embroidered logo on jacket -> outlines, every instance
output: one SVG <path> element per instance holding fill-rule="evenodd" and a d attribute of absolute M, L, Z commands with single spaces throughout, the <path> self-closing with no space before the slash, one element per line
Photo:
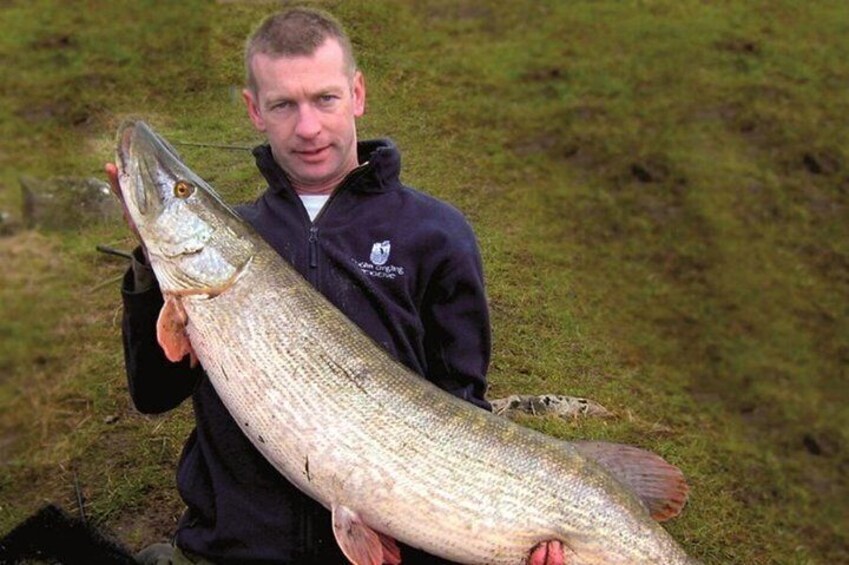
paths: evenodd
<path fill-rule="evenodd" d="M 369 261 L 360 261 L 353 258 L 351 259 L 360 269 L 364 274 L 371 277 L 387 279 L 393 279 L 404 276 L 405 272 L 405 267 L 388 264 L 391 248 L 391 244 L 389 240 L 375 242 L 370 250 Z"/>
<path fill-rule="evenodd" d="M 370 259 L 373 264 L 378 266 L 383 265 L 388 261 L 391 245 L 389 240 L 381 242 L 375 242 L 371 250 Z"/>

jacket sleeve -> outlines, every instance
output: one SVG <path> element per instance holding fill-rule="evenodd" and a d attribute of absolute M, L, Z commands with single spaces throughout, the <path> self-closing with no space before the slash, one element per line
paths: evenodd
<path fill-rule="evenodd" d="M 163 298 L 158 286 L 151 276 L 151 284 L 137 288 L 139 281 L 147 278 L 136 273 L 140 269 L 144 269 L 143 257 L 139 247 L 134 253 L 134 266 L 126 272 L 122 285 L 122 298 L 124 307 L 122 323 L 123 346 L 130 396 L 139 412 L 151 414 L 161 413 L 174 408 L 191 395 L 203 374 L 201 367 L 190 368 L 188 358 L 174 364 L 166 358 L 156 339 L 156 322 L 163 303 Z"/>
<path fill-rule="evenodd" d="M 457 396 L 487 410 L 491 410 L 491 406 L 485 398 L 487 387 L 486 375 L 491 355 L 491 336 L 489 314 L 484 285 L 481 257 L 471 228 L 464 222 L 460 235 L 452 238 L 451 248 L 436 270 L 426 292 L 422 310 L 422 318 L 425 329 L 425 346 L 428 368 L 428 378 L 435 384 Z"/>

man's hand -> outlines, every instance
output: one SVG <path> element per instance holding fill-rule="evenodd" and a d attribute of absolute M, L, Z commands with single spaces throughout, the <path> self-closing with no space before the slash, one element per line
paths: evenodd
<path fill-rule="evenodd" d="M 117 166 L 113 163 L 109 162 L 104 165 L 104 169 L 108 179 L 112 191 L 117 197 L 123 201 L 121 197 L 120 187 L 118 179 L 118 170 Z"/>
<path fill-rule="evenodd" d="M 550 540 L 546 542 L 542 542 L 533 548 L 528 558 L 527 565 L 565 565 L 566 563 L 563 546 L 561 542 L 557 540 Z"/>

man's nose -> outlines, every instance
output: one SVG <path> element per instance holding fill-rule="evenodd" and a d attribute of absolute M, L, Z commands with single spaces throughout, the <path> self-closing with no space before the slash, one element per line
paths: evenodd
<path fill-rule="evenodd" d="M 300 137 L 306 139 L 311 139 L 317 136 L 321 130 L 321 124 L 318 113 L 315 108 L 308 104 L 303 104 L 299 107 L 298 116 L 298 121 L 296 125 L 295 133 Z"/>

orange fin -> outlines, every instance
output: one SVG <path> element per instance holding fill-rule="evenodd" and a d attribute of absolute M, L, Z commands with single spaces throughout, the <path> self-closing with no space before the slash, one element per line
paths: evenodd
<path fill-rule="evenodd" d="M 187 316 L 178 297 L 166 296 L 156 324 L 157 336 L 157 341 L 162 348 L 167 359 L 172 362 L 178 362 L 189 354 L 191 367 L 196 367 L 197 359 L 186 332 Z"/>
<path fill-rule="evenodd" d="M 689 489 L 683 474 L 679 468 L 667 462 L 657 454 L 632 446 L 603 442 L 579 441 L 570 443 L 583 455 L 599 464 L 635 493 L 647 508 L 652 518 L 660 522 L 668 520 L 680 514 L 686 502 Z"/>
<path fill-rule="evenodd" d="M 378 532 L 366 525 L 355 511 L 341 505 L 332 505 L 332 521 L 335 538 L 345 556 L 355 565 L 397 565 L 401 564 L 400 551 L 394 539 Z"/>
<path fill-rule="evenodd" d="M 380 539 L 383 550 L 383 565 L 401 565 L 401 552 L 396 542 L 393 538 L 379 532 L 377 532 Z"/>

